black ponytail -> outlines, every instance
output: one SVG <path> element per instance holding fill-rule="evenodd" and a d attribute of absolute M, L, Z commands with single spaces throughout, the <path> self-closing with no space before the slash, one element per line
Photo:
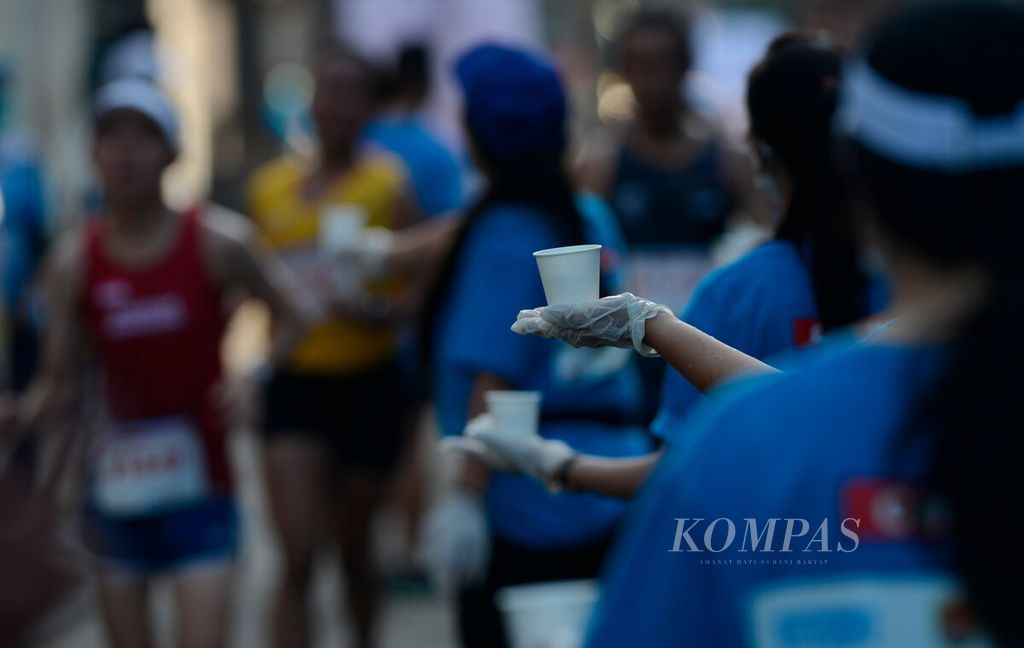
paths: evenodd
<path fill-rule="evenodd" d="M 818 34 L 792 32 L 775 39 L 764 59 L 751 73 L 748 84 L 747 103 L 752 132 L 766 148 L 759 153 L 769 163 L 781 164 L 793 182 L 793 192 L 776 232 L 776 239 L 792 242 L 800 251 L 809 271 L 820 319 L 826 331 L 854 323 L 868 314 L 867 281 L 859 266 L 855 239 L 842 185 L 834 171 L 830 123 L 836 106 L 841 54 Z"/>
<path fill-rule="evenodd" d="M 1024 499 L 1024 480 L 1019 473 L 1024 456 L 1024 420 L 1020 404 L 1024 395 L 1024 345 L 1020 341 L 1024 326 L 1024 210 L 1020 192 L 1024 189 L 1024 164 L 964 173 L 947 173 L 908 168 L 858 146 L 855 165 L 879 229 L 896 246 L 946 270 L 976 269 L 984 273 L 988 283 L 978 306 L 957 333 L 945 371 L 920 402 L 907 429 L 908 440 L 924 440 L 932 450 L 927 486 L 948 507 L 957 570 L 980 622 L 1000 645 L 1024 645 L 1024 627 L 1019 618 L 1024 605 L 1024 572 L 1016 555 L 1024 542 L 1024 526 L 1018 518 Z M 882 27 L 868 48 L 868 64 L 881 75 L 905 89 L 931 95 L 962 98 L 978 117 L 1004 115 L 1024 105 L 1024 77 L 1019 70 L 1024 57 L 1024 11 L 1009 4 L 979 0 L 971 2 L 925 4 L 902 13 Z"/>

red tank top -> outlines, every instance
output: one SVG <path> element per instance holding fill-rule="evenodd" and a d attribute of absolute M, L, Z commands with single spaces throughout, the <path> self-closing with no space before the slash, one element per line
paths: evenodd
<path fill-rule="evenodd" d="M 202 258 L 198 209 L 183 214 L 177 241 L 163 258 L 143 268 L 125 268 L 109 257 L 103 245 L 100 223 L 93 223 L 87 234 L 86 272 L 83 299 L 84 317 L 96 349 L 110 415 L 115 421 L 124 422 L 173 416 L 188 416 L 199 430 L 212 486 L 221 492 L 230 490 L 231 482 L 226 452 L 225 424 L 212 388 L 221 380 L 220 346 L 225 320 L 220 290 L 209 274 Z"/>

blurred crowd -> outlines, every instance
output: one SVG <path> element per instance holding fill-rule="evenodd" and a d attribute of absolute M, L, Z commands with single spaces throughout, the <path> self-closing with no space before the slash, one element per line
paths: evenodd
<path fill-rule="evenodd" d="M 997 0 L 925 3 L 809 1 L 760 30 L 756 57 L 742 69 L 742 101 L 713 110 L 695 69 L 708 16 L 687 5 L 639 2 L 605 20 L 614 32 L 596 106 L 575 107 L 562 60 L 534 45 L 495 37 L 468 42 L 442 73 L 458 89 L 456 137 L 426 115 L 437 100 L 435 47 L 428 41 L 402 42 L 384 61 L 359 34 L 311 39 L 307 63 L 275 67 L 262 117 L 278 149 L 242 180 L 244 198 L 228 207 L 206 198 L 182 208 L 167 196 L 166 177 L 188 143 L 181 110 L 162 80 L 154 32 L 135 28 L 105 49 L 89 104 L 91 186 L 70 217 L 55 218 L 44 165 L 22 135 L 6 130 L 0 139 L 0 633 L 11 646 L 40 642 L 37 630 L 82 584 L 95 594 L 107 643 L 118 648 L 159 645 L 149 614 L 155 582 L 170 584 L 177 646 L 228 646 L 244 528 L 230 434 L 253 434 L 280 567 L 272 601 L 258 618 L 268 646 L 311 646 L 314 577 L 327 549 L 337 554 L 352 646 L 380 646 L 382 606 L 401 580 L 450 601 L 458 642 L 465 647 L 1021 645 L 1019 574 L 1011 556 L 1022 529 L 1009 515 L 1020 494 L 1011 421 L 1018 352 L 1008 349 L 1024 309 L 1018 272 L 1024 239 L 1015 195 L 1024 167 L 1024 88 L 1019 71 L 1024 22 L 1019 6 Z M 515 617 L 508 602 L 518 586 L 596 580 L 601 592 L 588 624 L 531 640 L 523 627 L 548 627 L 544 616 Z M 598 243 L 597 293 L 583 302 L 559 303 L 532 253 Z M 494 402 L 510 393 L 535 399 L 533 430 L 503 430 Z M 400 555 L 384 574 L 377 522 L 386 508 L 401 517 Z M 603 117 L 597 128 L 573 128 L 587 109 Z M 9 89 L 0 75 L 0 124 Z"/>

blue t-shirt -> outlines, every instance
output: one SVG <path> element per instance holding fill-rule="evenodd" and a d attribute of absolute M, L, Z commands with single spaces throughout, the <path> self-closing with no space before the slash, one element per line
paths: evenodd
<path fill-rule="evenodd" d="M 435 347 L 434 396 L 441 430 L 444 435 L 460 435 L 464 429 L 474 376 L 481 373 L 498 375 L 516 388 L 542 392 L 542 436 L 561 439 L 582 452 L 618 457 L 643 455 L 651 450 L 642 428 L 621 422 L 633 415 L 639 399 L 639 383 L 627 349 L 576 349 L 557 341 L 518 335 L 509 330 L 519 311 L 546 303 L 533 251 L 560 245 L 557 235 L 541 213 L 522 206 L 496 205 L 480 216 L 462 250 L 450 290 L 440 313 Z M 538 483 L 527 477 L 499 474 L 494 476 L 487 494 L 487 508 L 494 534 L 505 540 L 536 549 L 576 546 L 598 540 L 612 532 L 624 507 L 621 501 L 590 494 L 551 495 Z M 597 211 L 587 210 L 589 240 L 604 243 L 594 222 L 603 218 Z M 611 252 L 619 243 L 609 241 Z"/>
<path fill-rule="evenodd" d="M 815 341 L 819 329 L 818 314 L 810 276 L 794 245 L 787 241 L 767 241 L 735 261 L 712 272 L 700 282 L 680 318 L 724 343 L 758 359 L 764 359 L 779 353 L 809 346 Z M 662 385 L 660 408 L 651 426 L 652 433 L 661 440 L 675 441 L 667 431 L 679 429 L 678 422 L 701 397 L 701 393 L 676 371 L 668 366 Z"/>
<path fill-rule="evenodd" d="M 914 605 L 951 584 L 949 544 L 908 531 L 924 509 L 910 495 L 923 478 L 927 461 L 926 443 L 905 434 L 905 421 L 942 369 L 945 352 L 939 347 L 910 347 L 880 344 L 853 344 L 843 339 L 842 349 L 830 342 L 800 359 L 803 366 L 790 373 L 750 378 L 724 388 L 720 395 L 696 408 L 632 508 L 608 565 L 603 599 L 592 622 L 588 648 L 657 647 L 680 644 L 726 648 L 737 646 L 884 645 L 868 640 L 898 622 L 879 619 L 895 612 L 902 622 L 914 619 Z M 806 533 L 794 539 L 785 553 L 787 519 L 808 521 Z M 765 532 L 772 518 L 779 520 L 771 541 Z M 762 551 L 770 542 L 774 552 L 752 551 L 758 533 Z M 924 590 L 924 599 L 892 593 Z M 728 545 L 729 523 L 718 519 L 733 520 L 736 535 Z M 885 645 L 929 645 L 922 640 Z M 801 522 L 792 522 L 795 537 L 802 529 Z"/>
<path fill-rule="evenodd" d="M 366 126 L 365 135 L 368 139 L 393 152 L 403 160 L 409 172 L 417 202 L 424 215 L 430 217 L 461 208 L 463 199 L 462 177 L 460 167 L 454 156 L 413 117 L 388 115 L 380 117 Z"/>

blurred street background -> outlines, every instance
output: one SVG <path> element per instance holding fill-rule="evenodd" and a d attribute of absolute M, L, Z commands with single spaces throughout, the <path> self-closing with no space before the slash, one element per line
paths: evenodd
<path fill-rule="evenodd" d="M 432 73 L 437 87 L 425 106 L 428 117 L 448 142 L 459 143 L 457 99 L 451 69 L 455 57 L 471 43 L 491 37 L 543 47 L 552 53 L 570 88 L 577 141 L 603 120 L 626 119 L 630 110 L 629 91 L 613 73 L 602 72 L 612 55 L 614 34 L 624 16 L 642 3 L 637 0 L 7 0 L 0 5 L 0 80 L 3 130 L 8 137 L 18 134 L 37 156 L 54 206 L 48 212 L 55 225 L 79 212 L 92 184 L 88 155 L 90 92 L 122 66 L 155 66 L 183 114 L 185 151 L 166 181 L 168 196 L 180 206 L 206 195 L 230 207 L 240 208 L 246 174 L 280 151 L 285 139 L 297 137 L 292 121 L 307 107 L 313 84 L 304 64 L 315 41 L 329 31 L 349 39 L 370 56 L 385 61 L 407 42 L 425 43 L 433 49 Z M 742 89 L 747 70 L 773 35 L 794 22 L 829 28 L 837 38 L 848 34 L 871 2 L 839 0 L 707 1 L 697 25 L 697 70 L 687 82 L 706 110 L 718 113 L 735 134 L 743 135 Z M 155 39 L 155 61 L 150 59 L 149 39 Z"/>

